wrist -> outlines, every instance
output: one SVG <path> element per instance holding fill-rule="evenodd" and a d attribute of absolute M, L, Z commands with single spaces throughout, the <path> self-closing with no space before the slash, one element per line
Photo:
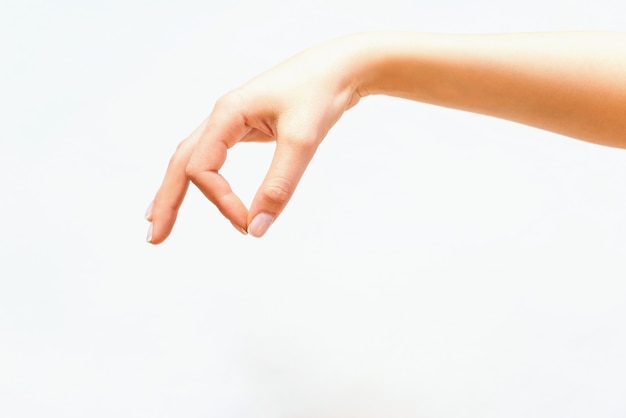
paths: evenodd
<path fill-rule="evenodd" d="M 454 93 L 454 80 L 458 65 L 454 61 L 461 51 L 454 47 L 459 41 L 452 35 L 406 32 L 389 32 L 369 32 L 355 35 L 355 68 L 355 80 L 361 97 L 380 94 L 434 103 L 447 100 L 449 95 Z"/>
<path fill-rule="evenodd" d="M 403 96 L 402 91 L 406 90 L 407 80 L 413 78 L 409 72 L 412 68 L 408 61 L 417 59 L 416 54 L 417 49 L 415 45 L 409 45 L 409 42 L 415 42 L 416 35 L 411 33 L 397 32 L 367 32 L 354 35 L 351 40 L 353 53 L 352 58 L 353 80 L 361 97 L 379 94 L 395 96 Z"/>

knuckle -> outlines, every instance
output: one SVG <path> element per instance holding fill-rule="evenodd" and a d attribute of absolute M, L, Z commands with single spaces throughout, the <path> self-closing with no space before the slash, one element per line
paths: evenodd
<path fill-rule="evenodd" d="M 313 154 L 317 149 L 319 145 L 319 141 L 313 137 L 309 137 L 304 140 L 301 141 L 301 148 L 304 153 L 309 154 Z"/>
<path fill-rule="evenodd" d="M 274 178 L 265 187 L 262 192 L 264 199 L 273 205 L 281 207 L 287 204 L 294 192 L 295 186 L 291 181 L 285 178 Z"/>
<path fill-rule="evenodd" d="M 317 148 L 323 137 L 314 127 L 300 126 L 294 129 L 285 129 L 282 133 L 282 142 L 290 147 L 297 149 L 303 152 L 314 152 Z"/>
<path fill-rule="evenodd" d="M 180 150 L 180 144 L 176 151 L 170 158 L 168 165 L 169 167 L 174 168 L 178 168 L 185 164 L 185 158 L 184 153 Z"/>
<path fill-rule="evenodd" d="M 233 111 L 241 108 L 244 101 L 242 92 L 238 88 L 227 93 L 218 99 L 215 104 L 215 109 L 222 109 L 228 112 L 232 112 Z"/>
<path fill-rule="evenodd" d="M 185 167 L 188 163 L 189 157 L 190 143 L 187 139 L 178 144 L 174 152 L 171 156 L 168 163 L 168 169 L 178 172 L 184 171 Z"/>
<path fill-rule="evenodd" d="M 183 154 L 185 151 L 189 146 L 189 138 L 186 138 L 178 143 L 175 150 L 175 154 Z"/>
<path fill-rule="evenodd" d="M 291 135 L 285 136 L 282 142 L 290 148 L 297 151 L 298 154 L 306 155 L 310 155 L 314 154 L 317 149 L 319 142 L 314 136 L 310 135 L 297 134 L 295 135 Z"/>

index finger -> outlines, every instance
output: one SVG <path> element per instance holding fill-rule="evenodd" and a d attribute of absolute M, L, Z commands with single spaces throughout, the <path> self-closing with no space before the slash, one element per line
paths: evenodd
<path fill-rule="evenodd" d="M 228 149 L 241 140 L 250 132 L 251 128 L 247 126 L 241 114 L 220 112 L 216 110 L 210 116 L 197 142 L 186 166 L 186 175 L 234 226 L 243 233 L 247 233 L 247 222 L 248 210 L 239 198 L 233 191 L 229 183 L 219 172 L 226 160 Z"/>

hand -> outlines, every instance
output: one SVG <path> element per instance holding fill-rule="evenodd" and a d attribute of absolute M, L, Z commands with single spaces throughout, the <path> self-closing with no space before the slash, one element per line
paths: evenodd
<path fill-rule="evenodd" d="M 179 209 L 183 201 L 190 181 L 194 183 L 203 193 L 238 230 L 256 237 L 262 236 L 286 206 L 315 151 L 329 130 L 347 109 L 355 105 L 360 100 L 359 84 L 355 70 L 358 59 L 354 54 L 351 38 L 347 36 L 303 52 L 227 94 L 217 101 L 212 112 L 190 136 L 181 142 L 171 159 L 163 182 L 145 217 L 151 222 L 147 240 L 155 245 L 165 240 L 172 230 Z M 237 143 L 249 141 L 276 141 L 275 153 L 267 174 L 254 198 L 249 211 L 233 191 L 228 182 L 219 172 L 227 157 L 227 151 Z"/>

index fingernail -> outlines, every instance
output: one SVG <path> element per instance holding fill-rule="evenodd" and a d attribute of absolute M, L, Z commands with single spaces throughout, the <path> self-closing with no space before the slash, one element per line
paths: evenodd
<path fill-rule="evenodd" d="M 230 223 L 238 230 L 238 231 L 244 235 L 247 235 L 248 233 L 248 231 L 244 228 L 237 225 L 233 222 Z"/>

